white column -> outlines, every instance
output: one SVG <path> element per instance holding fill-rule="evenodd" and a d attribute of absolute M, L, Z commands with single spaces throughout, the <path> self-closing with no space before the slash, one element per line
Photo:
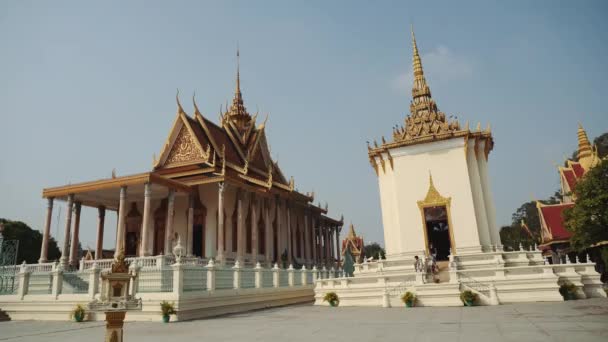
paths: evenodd
<path fill-rule="evenodd" d="M 44 263 L 48 261 L 48 243 L 50 235 L 50 231 L 52 216 L 53 204 L 54 198 L 50 196 L 47 200 L 47 205 L 46 216 L 44 225 L 43 238 L 41 246 L 41 250 L 40 254 L 39 263 Z"/>
<path fill-rule="evenodd" d="M 254 264 L 257 262 L 258 254 L 258 222 L 257 209 L 258 211 L 255 195 L 256 194 L 252 193 L 250 198 L 251 202 L 250 210 L 252 210 L 251 217 L 251 246 L 252 246 L 251 251 L 252 256 L 251 260 Z"/>
<path fill-rule="evenodd" d="M 290 204 L 288 201 L 286 206 L 287 224 L 287 233 L 288 249 L 288 253 L 287 257 L 288 261 L 288 264 L 291 265 L 293 264 L 292 255 L 293 247 L 292 240 L 291 219 L 291 215 Z"/>
<path fill-rule="evenodd" d="M 245 247 L 244 234 L 243 201 L 244 193 L 243 195 L 243 190 L 239 189 L 237 192 L 237 237 L 232 237 L 237 239 L 237 261 L 243 264 L 244 259 Z"/>
<path fill-rule="evenodd" d="M 69 249 L 70 235 L 71 225 L 73 206 L 74 195 L 69 193 L 67 201 L 67 207 L 66 220 L 64 232 L 64 237 L 62 249 L 62 254 L 60 260 L 64 268 L 67 268 L 69 253 Z"/>
<path fill-rule="evenodd" d="M 164 255 L 170 255 L 172 252 L 173 226 L 175 194 L 174 189 L 169 190 L 168 198 L 167 215 L 166 220 L 167 218 L 165 229 L 165 240 Z"/>
<path fill-rule="evenodd" d="M 139 251 L 141 257 L 151 255 L 150 248 L 151 232 L 150 228 L 151 224 L 151 198 L 152 192 L 150 183 L 146 183 L 144 186 L 144 202 L 142 222 L 142 228 L 141 241 Z"/>
<path fill-rule="evenodd" d="M 492 243 L 500 249 L 502 249 L 502 245 L 496 220 L 496 211 L 488 177 L 487 166 L 487 159 L 485 153 L 485 144 L 487 144 L 487 140 L 484 140 L 479 146 L 477 153 L 478 157 L 477 159 L 479 168 L 479 172 L 483 193 L 489 230 Z"/>
<path fill-rule="evenodd" d="M 467 156 L 467 162 L 472 193 L 475 214 L 480 245 L 484 247 L 484 248 L 491 245 L 490 240 L 485 208 L 481 187 L 475 152 L 475 144 L 471 141 L 468 147 Z"/>
<path fill-rule="evenodd" d="M 329 231 L 329 235 L 330 253 L 330 265 L 335 268 L 334 263 L 336 258 L 335 257 L 335 248 L 333 242 L 334 241 L 335 227 L 331 227 Z"/>
<path fill-rule="evenodd" d="M 98 217 L 97 232 L 97 236 L 95 254 L 95 259 L 98 260 L 103 258 L 103 239 L 105 219 L 105 210 L 106 210 L 105 206 L 102 206 L 98 207 Z"/>
<path fill-rule="evenodd" d="M 114 258 L 117 258 L 120 253 L 124 254 L 124 244 L 126 223 L 127 207 L 127 187 L 123 185 L 120 189 L 119 209 L 118 216 L 118 223 L 116 241 L 116 245 L 115 249 Z"/>
<path fill-rule="evenodd" d="M 223 265 L 225 261 L 224 253 L 225 249 L 224 230 L 225 230 L 224 223 L 224 194 L 225 184 L 221 181 L 218 185 L 218 222 L 217 226 L 218 226 L 217 232 L 218 236 L 218 241 L 217 260 Z"/>
<path fill-rule="evenodd" d="M 75 217 L 74 218 L 74 229 L 72 230 L 72 234 L 69 263 L 72 267 L 78 265 L 79 259 L 78 251 L 79 241 L 79 231 L 80 221 L 81 205 L 80 201 L 75 203 L 74 213 Z"/>
<path fill-rule="evenodd" d="M 193 230 L 194 208 L 194 198 L 193 194 L 189 194 L 189 203 L 187 215 L 187 223 L 186 221 L 187 229 L 187 235 L 186 252 L 187 256 L 192 256 L 193 250 Z M 204 237 L 205 244 L 208 238 Z M 208 229 L 205 229 L 205 233 L 207 233 Z M 204 249 L 208 251 L 208 248 Z M 203 254 L 202 257 L 206 257 Z"/>
<path fill-rule="evenodd" d="M 267 265 L 271 265 L 272 259 L 271 261 L 272 252 L 271 247 L 272 249 L 272 226 L 270 220 L 270 200 L 264 200 L 264 204 L 265 238 L 265 260 Z"/>

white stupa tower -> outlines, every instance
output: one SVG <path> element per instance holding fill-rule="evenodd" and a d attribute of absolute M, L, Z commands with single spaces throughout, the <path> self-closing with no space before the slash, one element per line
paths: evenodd
<path fill-rule="evenodd" d="M 467 124 L 462 128 L 456 118 L 450 120 L 437 107 L 425 78 L 415 37 L 412 29 L 413 55 L 413 83 L 410 113 L 405 119 L 404 126 L 393 128 L 392 141 L 386 141 L 383 136 L 381 145 L 369 146 L 369 159 L 378 176 L 386 250 L 388 255 L 397 257 L 428 254 L 430 248 L 436 250 L 439 259 L 446 259 L 449 254 L 468 254 L 494 251 L 502 248 L 495 218 L 495 209 L 489 182 L 487 167 L 488 156 L 494 145 L 489 125 L 482 131 L 480 123 L 472 131 Z"/>

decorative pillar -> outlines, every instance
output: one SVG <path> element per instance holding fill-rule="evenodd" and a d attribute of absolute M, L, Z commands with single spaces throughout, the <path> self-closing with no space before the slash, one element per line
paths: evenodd
<path fill-rule="evenodd" d="M 225 237 L 224 229 L 225 231 L 224 222 L 224 196 L 225 184 L 221 181 L 218 185 L 218 233 L 217 231 L 218 237 L 218 242 L 217 259 L 222 266 L 225 262 L 225 258 L 224 254 L 225 248 L 225 244 L 224 235 Z"/>
<path fill-rule="evenodd" d="M 62 249 L 62 254 L 60 260 L 64 268 L 67 268 L 69 251 L 70 233 L 72 216 L 73 206 L 74 194 L 69 194 L 67 202 L 67 211 L 65 227 L 64 232 L 64 237 Z"/>
<path fill-rule="evenodd" d="M 152 192 L 150 183 L 145 183 L 144 188 L 144 202 L 142 222 L 142 228 L 141 241 L 139 251 L 141 257 L 151 255 L 150 248 L 151 233 L 150 229 L 151 217 L 151 198 Z"/>
<path fill-rule="evenodd" d="M 74 209 L 74 228 L 72 234 L 69 264 L 74 267 L 78 264 L 79 258 L 78 254 L 79 238 L 80 215 L 81 211 L 81 202 L 76 202 Z"/>
<path fill-rule="evenodd" d="M 272 226 L 270 222 L 270 200 L 264 200 L 265 234 L 265 260 L 267 265 L 270 266 L 272 261 L 271 259 L 272 253 L 271 248 L 273 248 L 272 237 Z"/>
<path fill-rule="evenodd" d="M 243 196 L 244 198 L 243 190 L 239 189 L 237 192 L 237 251 L 237 261 L 242 262 L 244 261 L 244 253 L 245 249 L 243 229 L 244 225 L 243 212 Z"/>
<path fill-rule="evenodd" d="M 287 256 L 288 264 L 292 265 L 293 262 L 292 257 L 293 246 L 292 241 L 291 218 L 291 215 L 290 204 L 288 201 L 286 204 L 287 227 L 287 243 L 288 252 Z"/>
<path fill-rule="evenodd" d="M 116 260 L 120 254 L 124 252 L 124 246 L 125 232 L 127 209 L 127 187 L 123 185 L 120 189 L 119 209 L 118 216 L 118 226 L 116 240 L 116 246 L 114 256 Z"/>
<path fill-rule="evenodd" d="M 335 234 L 336 252 L 337 267 L 338 269 L 341 267 L 341 263 L 340 240 L 340 227 L 338 226 L 336 226 Z"/>
<path fill-rule="evenodd" d="M 192 257 L 193 245 L 193 237 L 194 203 L 194 195 L 189 193 L 189 204 L 187 214 L 187 234 L 186 253 L 188 257 Z M 205 236 L 205 243 L 207 240 Z"/>
<path fill-rule="evenodd" d="M 38 263 L 44 263 L 48 261 L 47 256 L 48 258 L 48 243 L 50 235 L 51 222 L 52 218 L 53 203 L 54 199 L 52 196 L 47 199 L 47 205 L 46 216 L 44 225 L 43 238 L 42 242 L 41 249 L 40 257 Z"/>
<path fill-rule="evenodd" d="M 278 250 L 276 254 L 277 254 L 277 258 L 276 263 L 281 263 L 280 267 L 283 267 L 281 259 L 282 254 L 285 249 L 284 245 L 284 241 L 282 237 L 282 232 L 283 222 L 282 220 L 283 216 L 281 211 L 280 200 L 277 196 L 275 207 L 275 218 L 277 229 L 277 246 Z"/>
<path fill-rule="evenodd" d="M 252 210 L 251 217 L 251 242 L 251 261 L 255 264 L 258 259 L 258 227 L 257 204 L 255 195 L 252 191 L 250 199 L 251 203 L 250 210 Z"/>
<path fill-rule="evenodd" d="M 98 215 L 97 236 L 95 254 L 95 259 L 98 260 L 103 258 L 103 239 L 105 219 L 105 210 L 106 210 L 105 206 L 101 206 L 99 207 L 98 208 Z"/>
<path fill-rule="evenodd" d="M 169 256 L 172 252 L 173 225 L 175 195 L 174 189 L 170 189 L 168 196 L 167 215 L 166 220 L 167 218 L 165 229 L 165 241 L 164 254 Z"/>
<path fill-rule="evenodd" d="M 331 227 L 327 226 L 325 228 L 325 252 L 326 266 L 327 264 L 329 269 L 331 261 L 331 255 L 330 246 L 331 242 L 330 235 L 330 228 Z"/>

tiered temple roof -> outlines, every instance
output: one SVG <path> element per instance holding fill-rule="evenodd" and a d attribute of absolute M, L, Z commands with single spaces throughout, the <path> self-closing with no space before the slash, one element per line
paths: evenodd
<path fill-rule="evenodd" d="M 368 144 L 368 152 L 372 166 L 378 170 L 374 157 L 382 153 L 387 153 L 392 148 L 460 137 L 483 139 L 488 139 L 485 149 L 486 157 L 493 148 L 493 141 L 489 125 L 483 131 L 479 123 L 474 131 L 469 130 L 468 121 L 462 129 L 457 118 L 449 119 L 453 116 L 446 118 L 446 114 L 440 111 L 431 96 L 431 91 L 425 78 L 421 60 L 414 32 L 412 27 L 413 61 L 413 73 L 414 77 L 412 89 L 412 100 L 410 104 L 410 114 L 405 117 L 404 125 L 393 127 L 392 141 L 386 141 L 383 136 L 380 147 L 376 141 L 373 147 Z"/>
<path fill-rule="evenodd" d="M 564 227 L 564 218 L 563 214 L 564 210 L 573 206 L 576 199 L 573 193 L 577 184 L 585 175 L 589 170 L 599 164 L 601 160 L 597 153 L 597 149 L 592 147 L 582 126 L 579 124 L 577 133 L 578 139 L 578 161 L 567 160 L 565 167 L 559 165 L 558 170 L 560 175 L 561 191 L 563 198 L 563 203 L 548 205 L 536 201 L 541 223 L 541 237 L 542 243 L 541 247 L 546 247 L 552 244 L 569 242 L 568 241 L 572 234 Z"/>

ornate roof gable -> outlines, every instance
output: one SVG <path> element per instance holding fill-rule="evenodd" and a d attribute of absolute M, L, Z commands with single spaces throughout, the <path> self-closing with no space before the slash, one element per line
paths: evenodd
<path fill-rule="evenodd" d="M 162 151 L 159 159 L 155 164 L 155 168 L 163 168 L 180 166 L 190 164 L 195 164 L 208 162 L 211 155 L 211 147 L 209 143 L 204 149 L 200 140 L 197 136 L 195 130 L 200 128 L 192 126 L 178 99 L 177 98 L 178 109 L 175 121 Z"/>

